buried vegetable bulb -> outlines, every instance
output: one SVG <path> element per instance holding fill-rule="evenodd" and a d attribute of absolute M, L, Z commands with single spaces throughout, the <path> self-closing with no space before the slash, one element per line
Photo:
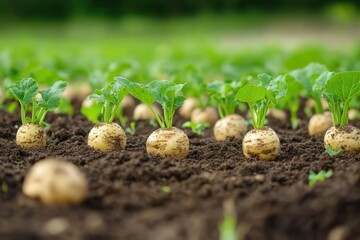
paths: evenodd
<path fill-rule="evenodd" d="M 248 132 L 244 137 L 242 144 L 242 148 L 244 156 L 249 159 L 268 160 L 274 160 L 280 152 L 280 141 L 275 131 L 268 127 L 264 127 L 264 123 L 267 111 L 271 103 L 276 103 L 277 100 L 285 96 L 287 91 L 287 80 L 291 78 L 289 75 L 279 76 L 275 79 L 266 74 L 261 74 L 258 76 L 260 83 L 257 85 L 247 85 L 238 91 L 237 98 L 239 101 L 248 103 L 250 111 L 252 123 L 254 127 L 254 129 Z"/>
<path fill-rule="evenodd" d="M 236 81 L 226 80 L 224 81 L 217 81 L 207 84 L 207 90 L 212 100 L 217 106 L 219 114 L 221 119 L 217 121 L 214 127 L 214 136 L 217 141 L 223 141 L 228 138 L 232 137 L 239 140 L 242 140 L 247 131 L 247 127 L 244 118 L 239 115 L 234 114 L 237 107 L 238 107 L 238 103 L 236 100 L 236 95 L 238 91 L 242 85 L 242 81 Z"/>
<path fill-rule="evenodd" d="M 16 136 L 16 144 L 24 148 L 37 147 L 42 147 L 46 145 L 46 134 L 43 128 L 46 124 L 44 121 L 47 112 L 55 110 L 60 105 L 60 96 L 63 92 L 67 84 L 61 81 L 55 82 L 50 88 L 40 91 L 38 84 L 33 78 L 26 78 L 19 82 L 12 84 L 9 89 L 10 91 L 20 103 L 21 109 L 21 114 L 22 126 L 18 130 Z M 31 114 L 31 118 L 26 117 L 27 110 L 30 105 L 32 109 Z M 36 97 L 38 94 L 39 98 Z"/>
<path fill-rule="evenodd" d="M 183 84 L 176 85 L 170 81 L 165 80 L 157 81 L 153 81 L 145 85 L 133 82 L 121 77 L 116 77 L 115 79 L 126 88 L 130 94 L 148 106 L 148 107 L 154 115 L 158 123 L 161 128 L 153 132 L 148 138 L 146 142 L 146 147 L 147 153 L 151 156 L 153 156 L 183 158 L 187 156 L 189 151 L 189 140 L 185 133 L 181 130 L 172 126 L 174 113 L 177 107 L 181 106 L 185 98 L 176 94 L 182 89 Z M 163 117 L 159 114 L 156 111 L 153 107 L 154 102 L 159 103 L 163 109 Z"/>
<path fill-rule="evenodd" d="M 101 123 L 96 124 L 91 130 L 88 137 L 88 145 L 93 148 L 102 151 L 120 150 L 124 150 L 126 146 L 126 135 L 124 131 L 119 124 L 113 122 L 119 110 L 120 103 L 126 94 L 126 90 L 117 82 L 113 82 L 108 85 L 104 88 L 100 90 L 95 90 L 93 94 L 88 97 L 90 99 L 94 99 L 102 105 L 101 110 Z"/>
<path fill-rule="evenodd" d="M 330 112 L 326 112 L 322 114 L 316 114 L 311 117 L 308 124 L 308 129 L 309 135 L 324 135 L 328 129 L 332 127 L 333 125 L 331 114 Z"/>
<path fill-rule="evenodd" d="M 79 204 L 86 198 L 88 191 L 87 181 L 83 173 L 74 164 L 53 158 L 49 158 L 38 162 L 32 167 L 26 177 L 22 188 L 24 194 L 30 197 L 39 199 L 42 202 L 46 204 Z"/>
<path fill-rule="evenodd" d="M 342 151 L 345 153 L 360 153 L 360 130 L 354 126 L 348 125 L 348 118 L 349 104 L 352 100 L 360 95 L 360 72 L 341 72 L 337 73 L 329 72 L 325 72 L 317 78 L 313 87 L 313 91 L 321 93 L 328 103 L 329 105 L 329 109 L 332 115 L 333 124 L 334 126 L 327 130 L 324 139 L 324 144 L 325 148 L 331 147 L 334 151 Z"/>

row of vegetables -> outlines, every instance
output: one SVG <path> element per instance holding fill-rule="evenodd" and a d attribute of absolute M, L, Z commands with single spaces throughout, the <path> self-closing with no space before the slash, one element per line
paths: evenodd
<path fill-rule="evenodd" d="M 165 80 L 156 80 L 146 84 L 134 82 L 122 77 L 117 77 L 103 88 L 95 89 L 83 104 L 83 112 L 91 120 L 97 123 L 88 135 L 88 145 L 101 151 L 125 149 L 126 145 L 126 134 L 120 125 L 113 122 L 117 118 L 123 119 L 122 109 L 125 103 L 124 99 L 130 102 L 128 94 L 142 102 L 134 111 L 134 119 L 155 119 L 160 128 L 152 133 L 149 137 L 146 144 L 148 154 L 153 156 L 185 158 L 188 154 L 189 148 L 189 139 L 182 130 L 173 127 L 173 118 L 177 107 L 182 116 L 192 119 L 185 126 L 196 126 L 200 124 L 206 124 L 214 127 L 214 136 L 216 140 L 223 141 L 230 137 L 243 141 L 243 152 L 246 158 L 265 160 L 274 160 L 280 151 L 280 142 L 276 133 L 270 128 L 265 126 L 266 118 L 270 108 L 281 105 L 290 110 L 292 127 L 296 128 L 298 123 L 297 114 L 300 104 L 299 95 L 295 94 L 300 89 L 305 89 L 306 94 L 315 104 L 316 114 L 309 120 L 309 135 L 321 135 L 325 134 L 324 141 L 325 148 L 331 148 L 335 151 L 356 152 L 360 151 L 360 142 L 358 144 L 359 130 L 348 124 L 350 106 L 356 106 L 360 92 L 360 72 L 330 72 L 322 65 L 314 63 L 302 69 L 293 71 L 287 74 L 274 77 L 267 74 L 260 74 L 255 78 L 243 78 L 237 81 L 233 80 L 216 81 L 203 85 L 198 90 L 208 92 L 209 99 L 193 98 L 186 98 L 180 93 L 186 84 L 178 84 L 173 81 Z M 26 78 L 9 86 L 9 92 L 20 102 L 22 126 L 18 130 L 16 140 L 17 144 L 23 147 L 38 147 L 46 145 L 46 135 L 44 129 L 47 125 L 44 121 L 47 113 L 58 108 L 67 83 L 62 81 L 55 82 L 50 88 L 39 90 L 39 85 L 34 78 Z M 240 103 L 246 103 L 254 130 L 247 132 L 247 122 L 243 117 L 235 113 L 238 108 L 245 107 Z M 210 101 L 216 104 L 217 110 L 204 104 L 199 103 Z M 326 101 L 329 112 L 324 112 L 322 98 Z"/>
<path fill-rule="evenodd" d="M 348 124 L 350 107 L 357 107 L 360 90 L 360 72 L 330 72 L 321 64 L 313 63 L 304 68 L 274 77 L 267 74 L 260 74 L 256 77 L 248 77 L 237 80 L 225 80 L 208 83 L 182 83 L 166 80 L 157 80 L 144 84 L 132 81 L 122 77 L 116 77 L 105 86 L 94 90 L 83 102 L 82 113 L 96 124 L 88 134 L 88 145 L 97 150 L 102 151 L 125 150 L 127 139 L 124 129 L 114 121 L 119 118 L 122 123 L 124 119 L 123 109 L 128 105 L 135 104 L 134 98 L 142 102 L 134 109 L 134 119 L 155 120 L 160 128 L 151 133 L 146 142 L 146 151 L 150 157 L 164 157 L 185 158 L 189 152 L 189 140 L 184 131 L 173 126 L 173 119 L 177 108 L 183 117 L 190 120 L 183 125 L 201 133 L 201 129 L 211 126 L 216 140 L 221 141 L 231 138 L 241 141 L 244 156 L 249 159 L 266 160 L 274 160 L 280 152 L 280 141 L 277 133 L 266 125 L 267 114 L 286 116 L 279 108 L 288 109 L 291 116 L 292 127 L 297 129 L 298 119 L 296 114 L 300 106 L 299 95 L 303 93 L 312 101 L 316 114 L 312 116 L 309 122 L 309 135 L 324 135 L 324 145 L 327 151 L 334 153 L 360 153 L 360 130 Z M 20 103 L 22 125 L 18 130 L 16 136 L 16 144 L 24 148 L 41 147 L 46 145 L 46 128 L 52 127 L 44 121 L 48 112 L 57 110 L 63 103 L 66 94 L 67 82 L 57 81 L 51 87 L 43 89 L 34 78 L 29 77 L 9 85 L 7 90 Z M 71 163 L 51 159 L 41 161 L 34 165 L 24 182 L 23 191 L 27 196 L 39 198 L 45 203 L 79 203 L 85 199 L 87 194 L 87 184 L 85 176 Z M 253 129 L 248 132 L 248 121 L 236 112 L 240 109 L 249 113 Z M 196 94 L 186 99 L 181 93 L 188 84 Z M 58 176 L 64 177 L 62 181 L 56 181 Z M 100 74 L 96 81 L 103 82 Z M 213 103 L 217 109 L 208 105 Z M 326 107 L 330 112 L 323 112 Z M 309 110 L 312 106 L 309 101 Z"/>

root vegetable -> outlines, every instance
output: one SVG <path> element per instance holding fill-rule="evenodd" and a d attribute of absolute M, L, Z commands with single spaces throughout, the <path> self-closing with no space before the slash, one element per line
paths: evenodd
<path fill-rule="evenodd" d="M 146 147 L 147 153 L 151 156 L 169 157 L 184 158 L 188 155 L 189 149 L 189 141 L 187 135 L 181 130 L 177 128 L 173 127 L 171 128 L 164 128 L 158 129 L 151 134 L 148 138 L 146 143 Z"/>
<path fill-rule="evenodd" d="M 247 128 L 244 118 L 239 115 L 234 114 L 229 116 L 228 116 L 221 119 L 217 121 L 214 127 L 214 135 L 216 140 L 219 141 L 223 141 L 227 139 L 229 137 L 233 137 L 237 139 L 242 140 L 243 139 L 245 134 L 246 134 Z"/>
<path fill-rule="evenodd" d="M 186 119 L 190 119 L 192 112 L 197 108 L 198 100 L 195 98 L 187 98 L 184 102 L 182 106 L 181 106 L 179 110 L 179 114 L 184 118 Z"/>
<path fill-rule="evenodd" d="M 36 124 L 25 124 L 20 127 L 17 132 L 16 137 L 16 144 L 22 147 L 26 148 L 37 147 L 41 147 L 46 146 L 46 134 L 44 129 L 40 126 Z"/>
<path fill-rule="evenodd" d="M 342 149 L 344 153 L 360 153 L 360 130 L 357 128 L 353 126 L 349 125 L 343 125 L 345 126 L 335 127 L 331 127 L 326 133 L 324 139 L 324 144 L 325 148 L 331 146 L 333 150 L 337 151 L 340 149 Z"/>
<path fill-rule="evenodd" d="M 135 109 L 134 108 L 133 119 L 136 120 L 155 120 L 156 118 L 152 111 L 151 110 L 146 104 L 142 103 L 138 105 L 137 105 Z M 162 111 L 155 105 L 151 106 L 153 107 L 154 111 L 156 111 L 156 113 L 160 113 Z"/>
<path fill-rule="evenodd" d="M 210 126 L 214 126 L 217 121 L 219 118 L 216 108 L 210 107 L 207 107 L 203 108 L 197 108 L 192 112 L 191 117 L 191 121 L 198 123 L 206 123 L 210 125 Z"/>
<path fill-rule="evenodd" d="M 120 149 L 120 150 L 124 150 L 126 146 L 126 135 L 124 131 L 121 127 L 121 126 L 116 123 L 102 123 L 95 125 L 93 129 L 90 132 L 88 138 L 88 145 L 93 148 L 102 151 L 108 151 Z"/>
<path fill-rule="evenodd" d="M 83 173 L 72 163 L 51 158 L 37 162 L 30 170 L 24 181 L 23 188 L 23 193 L 32 198 L 36 198 L 46 204 L 79 204 L 86 198 L 88 191 L 88 186 L 87 181 Z"/>
<path fill-rule="evenodd" d="M 131 109 L 135 108 L 136 103 L 134 98 L 129 95 L 126 95 L 123 100 L 122 100 L 120 104 L 121 108 L 125 109 L 127 108 Z"/>
<path fill-rule="evenodd" d="M 119 82 L 132 96 L 138 99 L 149 108 L 154 115 L 157 122 L 161 128 L 153 132 L 147 139 L 146 146 L 147 153 L 151 156 L 183 158 L 187 156 L 189 151 L 189 139 L 183 131 L 172 126 L 173 124 L 173 119 L 176 109 L 181 106 L 185 98 L 179 94 L 184 85 L 185 84 L 175 84 L 171 81 L 165 80 L 153 81 L 145 85 L 139 83 L 135 83 L 121 77 L 115 77 L 115 80 Z M 154 108 L 154 103 L 157 102 L 162 106 L 163 116 L 160 115 Z"/>
<path fill-rule="evenodd" d="M 308 128 L 309 135 L 324 135 L 328 129 L 332 127 L 334 125 L 333 124 L 330 112 L 326 112 L 322 114 L 317 114 L 313 115 L 309 121 Z"/>
<path fill-rule="evenodd" d="M 275 131 L 268 127 L 264 127 L 259 129 L 254 129 L 248 132 L 244 137 L 242 146 L 243 148 L 243 152 L 246 158 L 250 159 L 265 160 L 274 160 L 277 156 L 280 150 L 280 141 Z"/>
<path fill-rule="evenodd" d="M 270 108 L 267 113 L 267 116 L 270 116 L 284 123 L 285 123 L 289 120 L 288 119 L 287 115 L 285 111 L 274 108 Z"/>

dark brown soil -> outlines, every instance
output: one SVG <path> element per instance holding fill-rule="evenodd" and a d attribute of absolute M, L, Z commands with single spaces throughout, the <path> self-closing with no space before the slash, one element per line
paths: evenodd
<path fill-rule="evenodd" d="M 272 239 L 276 240 L 295 239 L 327 239 L 331 240 L 350 239 L 360 239 L 360 155 L 331 157 L 324 153 L 321 137 L 309 137 L 306 132 L 306 124 L 302 122 L 300 130 L 281 129 L 270 121 L 270 125 L 279 135 L 282 146 L 281 154 L 276 161 L 267 162 L 246 160 L 242 154 L 240 141 L 231 141 L 220 143 L 215 141 L 209 129 L 201 139 L 187 131 L 191 144 L 190 153 L 187 159 L 148 159 L 145 150 L 146 137 L 154 130 L 147 122 L 138 122 L 135 136 L 128 135 L 127 150 L 104 153 L 93 150 L 86 145 L 87 134 L 93 125 L 79 114 L 69 117 L 62 115 L 50 115 L 47 120 L 53 125 L 48 132 L 48 143 L 45 148 L 31 149 L 22 149 L 15 144 L 15 134 L 20 122 L 18 117 L 0 111 L 0 239 L 133 239 L 138 240 L 219 239 L 219 226 L 223 218 L 223 204 L 226 200 L 234 203 L 236 216 L 245 239 Z M 79 206 L 65 207 L 45 206 L 35 200 L 25 197 L 20 190 L 27 171 L 35 162 L 49 156 L 56 156 L 77 164 L 86 174 L 89 181 L 90 193 L 86 201 Z M 333 177 L 312 187 L 308 187 L 307 180 L 310 170 L 318 171 L 331 169 L 335 172 Z M 169 186 L 172 192 L 164 191 L 163 186 Z M 181 119 L 177 118 L 176 125 L 181 125 Z M 359 127 L 360 121 L 352 123 Z"/>

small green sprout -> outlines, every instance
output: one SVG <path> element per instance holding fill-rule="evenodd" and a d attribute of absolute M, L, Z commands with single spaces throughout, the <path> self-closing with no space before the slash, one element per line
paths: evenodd
<path fill-rule="evenodd" d="M 331 170 L 326 171 L 324 170 L 319 171 L 321 172 L 315 173 L 314 171 L 310 171 L 309 177 L 308 178 L 309 182 L 309 186 L 312 186 L 318 182 L 322 182 L 331 177 L 332 175 L 333 177 L 333 171 Z"/>
<path fill-rule="evenodd" d="M 325 152 L 329 154 L 329 156 L 335 156 L 342 152 L 344 149 L 342 148 L 337 149 L 339 150 L 334 150 L 332 146 L 329 145 L 326 149 Z"/>
<path fill-rule="evenodd" d="M 153 119 L 149 120 L 150 127 L 151 126 L 155 128 L 159 127 L 158 126 L 157 122 Z"/>
<path fill-rule="evenodd" d="M 237 225 L 235 216 L 231 215 L 225 217 L 220 226 L 220 240 L 238 240 L 239 238 L 237 230 Z"/>
<path fill-rule="evenodd" d="M 4 193 L 8 192 L 8 187 L 7 183 L 3 181 L 1 187 L 1 191 Z"/>
<path fill-rule="evenodd" d="M 162 189 L 162 191 L 166 193 L 170 193 L 172 190 L 173 189 L 169 186 L 163 186 Z"/>
<path fill-rule="evenodd" d="M 206 128 L 209 128 L 209 124 L 207 123 L 198 123 L 191 121 L 187 121 L 181 126 L 184 128 L 191 128 L 192 132 L 200 136 L 202 136 L 203 135 Z"/>
<path fill-rule="evenodd" d="M 136 124 L 135 122 L 131 122 L 129 127 L 126 128 L 125 131 L 130 134 L 133 135 L 135 135 L 136 131 Z"/>

